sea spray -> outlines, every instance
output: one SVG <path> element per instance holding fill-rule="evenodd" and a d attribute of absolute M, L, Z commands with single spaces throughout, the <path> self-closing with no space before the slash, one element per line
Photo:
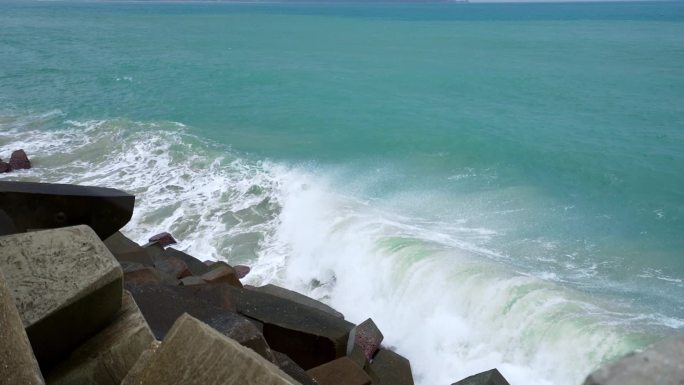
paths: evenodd
<path fill-rule="evenodd" d="M 323 170 L 250 159 L 229 149 L 193 136 L 183 124 L 171 122 L 137 122 L 123 119 L 82 121 L 67 121 L 60 112 L 2 118 L 0 153 L 23 146 L 34 160 L 35 168 L 1 178 L 95 185 L 121 188 L 137 195 L 135 216 L 124 231 L 138 241 L 166 229 L 182 240 L 181 248 L 200 258 L 252 264 L 252 272 L 245 282 L 253 284 L 275 282 L 324 301 L 339 309 L 354 323 L 371 316 L 386 335 L 386 343 L 410 359 L 419 385 L 446 383 L 497 366 L 513 384 L 564 385 L 578 384 L 597 364 L 651 341 L 657 336 L 635 321 L 639 314 L 563 286 L 518 271 L 485 256 L 497 254 L 482 247 L 497 232 L 481 228 L 470 228 L 456 218 L 453 223 L 442 223 L 404 215 L 355 196 L 343 194 Z"/>
<path fill-rule="evenodd" d="M 255 281 L 264 282 L 273 280 L 320 299 L 327 300 L 356 323 L 370 315 L 386 334 L 386 342 L 411 359 L 418 384 L 445 383 L 498 366 L 513 384 L 576 384 L 600 362 L 625 352 L 634 347 L 630 334 L 606 321 L 613 317 L 586 297 L 535 278 L 517 274 L 436 239 L 449 239 L 447 235 L 405 224 L 360 202 L 331 193 L 310 177 L 292 171 L 291 182 L 281 198 L 283 207 L 278 228 L 255 267 Z"/>

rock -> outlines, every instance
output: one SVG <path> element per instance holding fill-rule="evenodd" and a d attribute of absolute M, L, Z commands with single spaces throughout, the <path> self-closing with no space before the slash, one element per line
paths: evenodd
<path fill-rule="evenodd" d="M 157 243 L 163 247 L 165 247 L 172 244 L 176 244 L 177 242 L 170 233 L 166 232 L 162 232 L 149 238 L 149 242 L 152 243 Z"/>
<path fill-rule="evenodd" d="M 106 188 L 58 184 L 23 182 L 9 182 L 1 181 L 0 186 L 0 206 L 13 221 L 17 232 L 24 232 L 34 229 L 48 229 L 85 224 L 91 227 L 101 239 L 105 239 L 113 234 L 127 223 L 132 215 L 135 197 L 118 190 Z"/>
<path fill-rule="evenodd" d="M 243 265 L 237 265 L 232 268 L 234 269 L 236 273 L 238 278 L 241 279 L 245 277 L 251 270 L 250 267 Z"/>
<path fill-rule="evenodd" d="M 227 288 L 226 284 L 185 286 L 171 286 L 155 284 L 132 286 L 127 284 L 126 289 L 130 290 L 156 338 L 160 340 L 164 338 L 176 319 L 185 312 L 202 320 L 208 320 L 227 311 L 234 311 L 235 309 L 231 293 Z"/>
<path fill-rule="evenodd" d="M 276 363 L 278 367 L 297 381 L 302 385 L 321 385 L 315 380 L 305 371 L 291 359 L 286 355 L 282 353 L 276 351 L 272 351 L 276 360 Z"/>
<path fill-rule="evenodd" d="M 25 169 L 31 169 L 31 163 L 27 155 L 23 149 L 21 149 L 13 152 L 10 157 L 9 164 L 12 170 Z"/>
<path fill-rule="evenodd" d="M 83 344 L 64 361 L 47 375 L 47 380 L 50 385 L 67 385 L 71 384 L 92 385 L 118 385 L 137 361 L 139 356 L 147 349 L 154 340 L 153 335 L 130 293 L 125 292 L 121 309 L 116 318 L 111 324 Z"/>
<path fill-rule="evenodd" d="M 125 378 L 121 385 L 150 385 L 163 384 L 172 385 L 176 384 L 193 385 L 220 384 L 227 385 L 297 385 L 296 381 L 259 355 L 218 332 L 190 315 L 184 314 L 175 323 L 160 347 L 152 356 L 142 370 L 135 367 L 135 372 Z"/>
<path fill-rule="evenodd" d="M 0 270 L 0 382 L 7 384 L 43 385 L 44 381 L 27 336 L 20 316 L 14 304 L 11 293 L 6 285 L 4 276 Z"/>
<path fill-rule="evenodd" d="M 377 352 L 384 337 L 383 335 L 371 318 L 369 318 L 354 328 L 350 334 L 350 343 L 348 343 L 348 347 L 347 356 L 351 353 L 352 348 L 356 345 L 361 348 L 367 360 L 371 360 L 376 352 Z"/>
<path fill-rule="evenodd" d="M 226 264 L 221 262 L 217 262 L 212 266 L 211 270 L 202 275 L 201 278 L 208 283 L 227 283 L 235 287 L 242 288 L 242 284 L 237 277 L 237 275 L 232 267 Z M 214 267 L 214 265 L 219 265 L 217 264 L 222 264 L 222 266 Z"/>
<path fill-rule="evenodd" d="M 150 284 L 164 284 L 174 286 L 178 285 L 179 282 L 176 278 L 157 269 L 143 266 L 138 264 L 137 268 L 129 265 L 124 273 L 124 285 L 128 288 L 135 286 Z"/>
<path fill-rule="evenodd" d="M 179 258 L 171 256 L 164 254 L 162 254 L 154 259 L 154 267 L 176 278 L 180 279 L 186 277 L 193 275 L 190 270 L 186 264 Z"/>
<path fill-rule="evenodd" d="M 356 364 L 346 357 L 342 357 L 309 370 L 306 372 L 311 376 L 321 385 L 371 385 L 371 378 Z"/>
<path fill-rule="evenodd" d="M 192 275 L 199 276 L 207 272 L 209 269 L 205 264 L 196 258 L 181 251 L 175 249 L 171 247 L 165 249 L 164 254 L 167 256 L 177 258 L 183 261 L 187 266 L 192 274 Z"/>
<path fill-rule="evenodd" d="M 199 277 L 195 276 L 184 277 L 180 282 L 180 285 L 186 286 L 201 285 L 206 284 L 206 281 L 205 281 Z"/>
<path fill-rule="evenodd" d="M 122 272 L 118 263 L 92 229 L 85 225 L 66 228 L 12 235 L 0 237 L 0 267 L 3 271 L 37 359 L 44 370 L 67 354 L 106 325 L 115 317 L 121 306 L 122 296 Z"/>
<path fill-rule="evenodd" d="M 297 303 L 323 311 L 339 318 L 344 319 L 344 315 L 326 304 L 294 291 L 270 284 L 258 287 L 251 287 L 250 290 L 254 290 L 259 292 L 266 293 L 292 301 Z"/>
<path fill-rule="evenodd" d="M 451 385 L 510 385 L 497 369 L 491 369 L 491 370 L 474 375 L 461 380 Z"/>
<path fill-rule="evenodd" d="M 286 299 L 266 293 L 250 290 L 231 287 L 231 292 L 239 313 L 263 323 L 263 334 L 270 347 L 287 355 L 305 370 L 312 368 L 345 355 L 347 342 L 350 332 L 354 325 L 330 314 L 314 308 Z"/>
<path fill-rule="evenodd" d="M 0 173 L 6 173 L 11 171 L 12 170 L 10 164 L 5 162 L 3 162 L 0 158 Z"/>
<path fill-rule="evenodd" d="M 604 366 L 589 375 L 583 385 L 641 385 L 646 384 L 669 385 L 680 385 L 684 383 L 684 336 L 667 339 L 653 345 L 641 352 L 633 352 L 614 362 Z"/>
<path fill-rule="evenodd" d="M 368 372 L 373 381 L 373 385 L 414 385 L 410 363 L 406 358 L 390 350 L 384 349 L 380 349 L 368 367 Z"/>

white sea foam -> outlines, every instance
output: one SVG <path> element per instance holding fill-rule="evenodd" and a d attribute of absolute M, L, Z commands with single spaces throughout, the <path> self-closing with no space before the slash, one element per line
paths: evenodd
<path fill-rule="evenodd" d="M 514 385 L 577 385 L 599 362 L 631 349 L 636 343 L 622 324 L 634 321 L 635 315 L 607 309 L 607 304 L 530 275 L 517 274 L 504 263 L 506 256 L 482 246 L 498 233 L 482 227 L 469 228 L 457 218 L 451 223 L 439 223 L 401 216 L 363 200 L 340 194 L 321 173 L 285 165 L 248 160 L 224 148 L 207 143 L 189 134 L 183 125 L 168 122 L 144 123 L 122 120 L 62 122 L 58 112 L 45 117 L 1 119 L 0 155 L 23 146 L 32 158 L 35 169 L 4 175 L 0 178 L 86 184 L 120 188 L 137 195 L 135 216 L 123 231 L 141 243 L 156 232 L 169 230 L 182 242 L 179 247 L 200 258 L 247 262 L 253 266 L 247 283 L 275 282 L 332 304 L 356 323 L 371 316 L 385 333 L 386 343 L 410 358 L 418 385 L 446 384 L 497 366 Z"/>
<path fill-rule="evenodd" d="M 618 329 L 602 323 L 600 310 L 575 294 L 534 278 L 512 274 L 499 266 L 478 257 L 458 243 L 446 242 L 448 234 L 424 236 L 413 228 L 350 198 L 341 197 L 325 188 L 319 179 L 292 170 L 282 176 L 287 182 L 280 198 L 282 206 L 278 228 L 266 242 L 251 278 L 252 283 L 277 281 L 299 291 L 328 301 L 356 323 L 371 316 L 385 333 L 388 343 L 410 358 L 419 384 L 444 384 L 496 366 L 515 384 L 577 384 L 599 362 L 629 349 Z"/>

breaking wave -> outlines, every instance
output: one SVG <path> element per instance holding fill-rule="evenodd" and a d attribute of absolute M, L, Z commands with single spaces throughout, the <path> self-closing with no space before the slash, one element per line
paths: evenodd
<path fill-rule="evenodd" d="M 0 154 L 7 156 L 15 148 L 24 148 L 31 157 L 34 169 L 0 176 L 0 180 L 24 180 L 104 186 L 122 189 L 136 195 L 136 211 L 123 231 L 140 243 L 159 231 L 170 231 L 182 243 L 178 246 L 201 259 L 219 259 L 252 265 L 249 284 L 274 282 L 322 300 L 339 309 L 354 323 L 371 316 L 387 336 L 385 343 L 410 358 L 417 384 L 448 384 L 475 373 L 497 366 L 514 385 L 577 385 L 598 364 L 658 338 L 647 325 L 679 321 L 653 319 L 553 282 L 520 272 L 487 256 L 486 240 L 496 232 L 481 228 L 470 228 L 459 222 L 447 223 L 403 216 L 400 207 L 392 211 L 334 188 L 340 183 L 322 169 L 258 160 L 193 135 L 189 128 L 176 122 L 137 122 L 124 119 L 70 121 L 59 111 L 33 115 L 6 114 L 0 117 Z"/>

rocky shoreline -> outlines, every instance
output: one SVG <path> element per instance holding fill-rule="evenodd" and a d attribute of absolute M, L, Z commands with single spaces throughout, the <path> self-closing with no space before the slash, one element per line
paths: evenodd
<path fill-rule="evenodd" d="M 345 320 L 344 315 L 329 306 L 304 295 L 270 284 L 259 287 L 243 285 L 241 281 L 249 272 L 249 267 L 201 260 L 171 246 L 177 242 L 168 232 L 152 236 L 146 245 L 139 245 L 118 232 L 132 217 L 135 197 L 121 191 L 107 188 L 21 182 L 0 182 L 0 384 L 190 384 L 413 385 L 410 361 L 382 343 L 384 336 L 371 318 L 357 325 Z M 591 374 L 584 385 L 684 384 L 684 338 L 664 342 L 641 353 L 634 353 Z M 461 380 L 451 385 L 504 385 L 509 384 L 496 368 Z"/>

